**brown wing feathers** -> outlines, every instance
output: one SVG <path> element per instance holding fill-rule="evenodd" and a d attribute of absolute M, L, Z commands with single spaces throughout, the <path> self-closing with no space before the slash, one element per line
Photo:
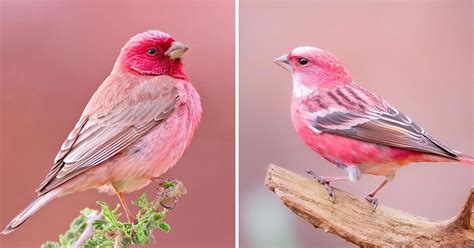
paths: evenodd
<path fill-rule="evenodd" d="M 118 108 L 117 112 L 112 110 L 110 114 L 97 117 L 85 117 L 80 120 L 63 144 L 55 160 L 55 164 L 37 190 L 40 196 L 44 194 L 86 170 L 105 161 L 136 141 L 153 128 L 172 114 L 179 99 L 178 93 L 174 90 L 170 90 L 166 95 L 157 99 L 144 102 L 133 106 L 129 108 Z"/>
<path fill-rule="evenodd" d="M 373 111 L 366 113 L 352 113 L 341 111 L 336 111 L 315 118 L 312 123 L 313 127 L 322 132 L 330 133 L 364 141 L 379 144 L 416 151 L 429 153 L 453 159 L 458 159 L 458 154 L 454 151 L 435 139 L 425 133 L 421 126 L 412 121 L 409 117 L 390 106 L 385 112 L 377 111 Z"/>

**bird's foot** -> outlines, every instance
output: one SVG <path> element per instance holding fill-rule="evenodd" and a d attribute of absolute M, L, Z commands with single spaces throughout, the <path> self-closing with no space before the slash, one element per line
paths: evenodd
<path fill-rule="evenodd" d="M 131 240 L 135 240 L 136 231 L 135 230 L 134 226 L 139 223 L 138 222 L 137 219 L 136 219 L 132 217 L 131 219 L 128 219 L 127 223 L 124 225 L 128 225 L 130 230 L 130 236 Z"/>
<path fill-rule="evenodd" d="M 323 184 L 328 192 L 332 202 L 335 202 L 336 198 L 336 194 L 334 189 L 330 184 L 331 181 L 330 178 L 317 175 L 312 171 L 310 170 L 305 170 L 306 174 L 310 176 L 320 183 Z"/>
<path fill-rule="evenodd" d="M 174 201 L 170 204 L 163 202 L 165 201 L 160 201 L 160 205 L 164 208 L 168 210 L 171 210 L 175 208 L 177 204 L 176 200 Z"/>
<path fill-rule="evenodd" d="M 135 240 L 135 236 L 136 232 L 133 226 L 134 225 L 131 225 L 130 230 L 130 234 L 131 240 Z"/>
<path fill-rule="evenodd" d="M 177 204 L 178 199 L 174 197 L 169 197 L 174 193 L 176 184 L 179 182 L 177 179 L 158 179 L 160 180 L 159 184 L 160 186 L 158 189 L 160 197 L 159 203 L 164 209 L 171 210 L 175 208 Z"/>
<path fill-rule="evenodd" d="M 135 218 L 131 216 L 130 217 L 127 213 L 127 221 L 130 226 L 130 235 L 132 240 L 136 240 L 134 239 L 136 232 L 134 226 L 134 225 L 138 224 L 138 220 Z"/>
<path fill-rule="evenodd" d="M 378 202 L 377 198 L 375 198 L 375 197 L 371 195 L 367 195 L 365 198 L 367 201 L 373 205 L 373 209 L 372 212 L 376 212 L 375 211 L 377 208 L 379 203 Z"/>

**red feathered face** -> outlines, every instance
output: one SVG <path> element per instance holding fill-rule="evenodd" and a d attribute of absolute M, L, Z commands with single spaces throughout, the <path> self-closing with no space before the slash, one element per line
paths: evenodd
<path fill-rule="evenodd" d="M 169 34 L 162 32 L 153 30 L 142 33 L 132 37 L 122 50 L 120 57 L 121 63 L 128 69 L 135 73 L 142 75 L 148 75 L 152 76 L 167 75 L 179 78 L 185 78 L 180 57 L 185 53 L 188 47 L 182 43 L 175 41 Z"/>

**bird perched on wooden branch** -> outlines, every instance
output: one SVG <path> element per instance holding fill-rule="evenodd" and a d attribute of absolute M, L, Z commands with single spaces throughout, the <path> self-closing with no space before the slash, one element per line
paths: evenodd
<path fill-rule="evenodd" d="M 452 149 L 427 133 L 409 117 L 395 108 L 383 99 L 355 82 L 346 68 L 340 63 L 336 57 L 321 49 L 313 47 L 297 47 L 292 52 L 275 59 L 276 63 L 292 73 L 293 83 L 293 94 L 291 108 L 291 113 L 293 124 L 297 132 L 304 142 L 323 157 L 348 173 L 348 177 L 320 177 L 309 171 L 312 176 L 327 185 L 333 197 L 333 190 L 328 184 L 333 181 L 345 180 L 356 181 L 364 174 L 384 176 L 383 182 L 365 197 L 377 207 L 376 193 L 384 186 L 393 179 L 398 169 L 413 162 L 448 162 L 457 161 L 462 163 L 474 165 L 474 158 Z"/>

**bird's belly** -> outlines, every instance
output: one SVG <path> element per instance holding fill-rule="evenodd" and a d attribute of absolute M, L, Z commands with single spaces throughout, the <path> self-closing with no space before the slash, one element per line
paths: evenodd
<path fill-rule="evenodd" d="M 317 134 L 308 128 L 302 128 L 297 131 L 303 140 L 315 151 L 328 160 L 336 164 L 340 163 L 346 165 L 358 166 L 362 173 L 366 174 L 381 175 L 391 175 L 396 170 L 412 161 L 416 160 L 420 153 L 362 141 L 326 133 L 321 133 Z"/>
<path fill-rule="evenodd" d="M 385 176 L 389 179 L 391 180 L 395 175 L 397 170 L 407 164 L 391 163 L 368 163 L 366 164 L 359 164 L 358 167 L 362 174 L 368 174 L 372 175 Z"/>
<path fill-rule="evenodd" d="M 138 190 L 146 186 L 155 178 L 161 175 L 174 165 L 183 154 L 191 139 L 192 135 L 189 118 L 183 118 L 180 113 L 175 113 L 164 122 L 158 125 L 147 134 L 135 143 L 103 164 L 97 167 L 98 172 L 100 170 L 107 175 L 107 179 L 99 186 L 95 188 L 102 192 L 113 193 L 112 184 L 123 192 L 130 192 Z"/>

